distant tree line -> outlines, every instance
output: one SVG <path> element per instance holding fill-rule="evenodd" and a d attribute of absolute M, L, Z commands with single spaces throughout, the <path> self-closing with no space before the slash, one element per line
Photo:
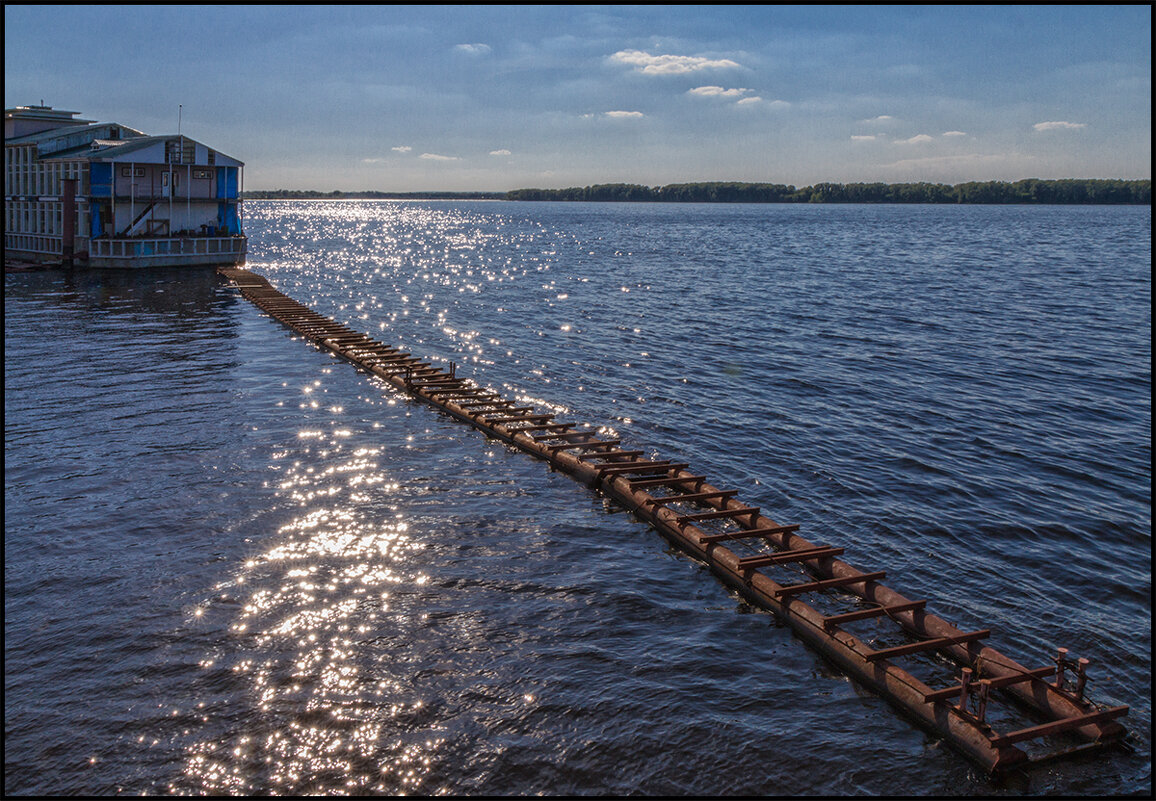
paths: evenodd
<path fill-rule="evenodd" d="M 709 182 L 674 184 L 652 187 L 636 184 L 618 183 L 556 189 L 519 189 L 507 192 L 412 192 L 287 190 L 246 190 L 245 199 L 308 199 L 523 200 L 634 202 L 794 203 L 1053 204 L 1151 204 L 1151 180 L 1081 179 L 1026 179 L 1013 182 L 969 182 L 952 185 L 922 182 L 914 183 L 821 183 L 800 188 L 791 185 L 744 182 Z"/>
<path fill-rule="evenodd" d="M 972 204 L 1151 204 L 1151 180 L 1079 179 L 1042 180 L 1026 179 L 1014 182 L 970 182 L 953 185 L 928 183 L 822 183 L 800 188 L 791 185 L 735 182 L 713 182 L 678 184 L 654 187 L 632 184 L 607 184 L 561 189 L 519 189 L 504 193 L 507 200 L 662 202 L 791 203 L 909 203 Z"/>
<path fill-rule="evenodd" d="M 347 192 L 338 190 L 327 192 L 312 190 L 299 190 L 278 189 L 274 190 L 246 190 L 243 194 L 244 199 L 393 199 L 426 200 L 444 199 L 457 200 L 505 200 L 507 193 L 503 192 L 394 192 L 369 191 Z"/>

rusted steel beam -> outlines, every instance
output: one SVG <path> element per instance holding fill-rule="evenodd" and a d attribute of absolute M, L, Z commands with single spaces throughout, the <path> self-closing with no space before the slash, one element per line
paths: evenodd
<path fill-rule="evenodd" d="M 662 461 L 646 461 L 641 460 L 633 462 L 614 463 L 594 465 L 598 478 L 623 473 L 634 473 L 650 471 L 683 469 L 689 465 Z"/>
<path fill-rule="evenodd" d="M 566 442 L 558 444 L 551 444 L 545 445 L 546 450 L 551 452 L 570 449 L 593 449 L 603 447 L 612 447 L 620 444 L 620 440 L 607 440 L 589 439 L 591 440 Z"/>
<path fill-rule="evenodd" d="M 494 407 L 505 408 L 510 406 L 513 402 L 501 400 L 499 396 L 494 396 L 489 398 L 482 398 L 477 401 L 472 401 L 465 403 L 458 403 L 457 405 L 465 409 L 474 409 L 486 407 Z"/>
<path fill-rule="evenodd" d="M 879 582 L 885 573 L 865 573 L 831 555 L 799 563 L 816 580 L 788 586 L 781 585 L 727 547 L 733 541 L 761 537 L 787 552 L 816 551 L 823 548 L 798 535 L 799 525 L 782 525 L 750 507 L 724 508 L 738 501 L 725 497 L 723 516 L 750 516 L 749 528 L 734 532 L 705 532 L 691 519 L 668 508 L 678 497 L 656 499 L 647 490 L 659 487 L 698 494 L 724 493 L 701 476 L 685 472 L 688 465 L 662 460 L 592 461 L 601 458 L 615 458 L 614 452 L 590 453 L 583 448 L 551 448 L 549 444 L 580 439 L 589 445 L 596 429 L 572 431 L 576 424 L 555 422 L 514 427 L 486 417 L 502 410 L 465 408 L 484 399 L 471 388 L 446 391 L 442 382 L 453 376 L 416 360 L 422 368 L 408 361 L 369 364 L 378 356 L 359 356 L 367 351 L 399 353 L 378 342 L 360 339 L 352 348 L 324 342 L 326 335 L 357 337 L 357 333 L 317 318 L 302 334 L 314 342 L 381 377 L 398 388 L 516 448 L 549 462 L 552 467 L 590 486 L 631 511 L 688 554 L 703 561 L 721 580 L 749 601 L 778 615 L 798 636 L 852 678 L 901 707 L 922 726 L 940 733 L 950 744 L 993 773 L 1026 763 L 1028 754 L 1014 744 L 1053 731 L 1070 731 L 1092 745 L 1120 740 L 1126 731 L 1115 720 L 1128 710 L 1122 706 L 1102 715 L 1081 698 L 1087 660 L 1061 663 L 1078 666 L 1077 694 L 1071 695 L 1057 682 L 1023 680 L 1028 669 L 992 648 L 965 639 L 969 635 L 926 610 L 924 601 L 911 601 Z M 1051 721 L 1040 726 L 1000 736 L 976 716 L 936 698 L 939 693 L 886 658 L 869 659 L 872 653 L 897 655 L 893 649 L 875 652 L 839 626 L 844 623 L 884 615 L 901 629 L 925 641 L 936 640 L 935 650 L 965 666 L 965 671 L 982 666 L 984 691 L 1000 685 Z M 266 279 L 243 269 L 223 268 L 219 271 L 238 284 L 243 295 L 294 330 L 301 330 L 289 322 L 309 310 L 270 287 Z M 825 616 L 797 596 L 837 588 L 881 609 Z M 512 423 L 530 420 L 532 416 L 518 416 Z M 957 697 L 967 689 L 954 688 Z"/>
<path fill-rule="evenodd" d="M 966 633 L 958 636 L 944 637 L 898 646 L 873 651 L 863 656 L 867 661 L 872 662 L 904 656 L 931 650 L 938 650 L 945 646 L 967 643 L 990 636 L 990 630 L 985 629 Z"/>
<path fill-rule="evenodd" d="M 553 424 L 538 425 L 525 427 L 521 430 L 524 432 L 554 430 L 565 430 L 573 427 L 577 424 L 571 423 L 551 423 Z"/>
<path fill-rule="evenodd" d="M 739 559 L 739 566 L 745 569 L 750 569 L 765 566 L 807 561 L 831 557 L 843 554 L 845 549 L 837 547 L 820 547 L 822 548 L 785 551 L 773 554 L 761 554 Z"/>
<path fill-rule="evenodd" d="M 516 422 L 543 421 L 553 419 L 554 414 L 532 414 L 530 415 L 521 415 L 492 418 L 487 418 L 486 422 L 493 424 L 506 424 Z"/>
<path fill-rule="evenodd" d="M 427 390 L 429 394 L 442 401 L 446 400 L 470 397 L 478 397 L 469 387 L 466 381 L 458 379 L 461 383 L 457 386 L 448 386 L 443 388 L 433 387 Z"/>
<path fill-rule="evenodd" d="M 607 458 L 614 457 L 615 460 L 620 461 L 631 459 L 643 455 L 646 451 L 638 450 L 613 450 L 597 450 L 576 454 L 577 458 L 584 461 L 599 458 Z M 584 442 L 586 443 L 577 443 L 574 447 L 581 447 L 593 445 L 598 445 L 599 443 Z"/>
<path fill-rule="evenodd" d="M 927 605 L 925 599 L 901 604 L 897 604 L 889 607 L 880 606 L 870 609 L 857 611 L 824 617 L 823 624 L 824 628 L 828 630 L 835 628 L 845 623 L 891 615 L 898 612 L 922 609 Z"/>
<path fill-rule="evenodd" d="M 1008 686 L 1018 682 L 1042 679 L 1055 673 L 1056 667 L 1045 667 L 1029 671 L 1021 676 L 990 680 L 991 689 L 997 689 Z M 924 696 L 924 701 L 939 701 L 956 699 L 960 696 L 961 686 L 957 685 L 930 692 Z"/>
<path fill-rule="evenodd" d="M 731 540 L 767 537 L 796 531 L 800 528 L 800 524 L 791 524 L 776 526 L 767 526 L 730 532 L 707 534 L 702 538 L 705 543 L 713 543 Z"/>
<path fill-rule="evenodd" d="M 373 356 L 363 357 L 362 361 L 366 363 L 388 363 L 407 360 L 421 360 L 411 353 L 402 351 L 391 350 L 387 352 L 382 352 Z"/>
<path fill-rule="evenodd" d="M 882 571 L 814 581 L 780 587 L 773 593 L 779 598 L 784 598 L 800 594 L 835 588 L 842 588 L 853 584 L 877 581 L 885 577 L 886 573 Z"/>
<path fill-rule="evenodd" d="M 1069 731 L 1093 723 L 1099 723 L 1113 720 L 1126 714 L 1129 708 L 1125 706 L 1118 706 L 1112 708 L 1084 714 L 1027 728 L 992 738 L 993 745 L 1000 747 L 1023 741 L 1057 733 Z"/>
<path fill-rule="evenodd" d="M 662 506 L 680 502 L 684 503 L 723 498 L 730 498 L 738 495 L 738 490 L 721 490 L 710 492 L 677 494 L 669 496 L 656 498 L 651 498 L 648 502 L 657 506 Z"/>
<path fill-rule="evenodd" d="M 582 431 L 552 434 L 547 434 L 535 435 L 534 438 L 537 442 L 551 439 L 572 439 L 578 437 L 591 437 L 596 435 L 595 430 L 589 429 Z M 572 428 L 574 424 L 570 424 Z"/>
<path fill-rule="evenodd" d="M 686 483 L 700 483 L 706 479 L 706 476 L 700 475 L 687 475 L 683 476 L 634 480 L 630 482 L 631 487 L 638 489 L 642 489 L 652 487 L 675 486 L 680 486 Z"/>
<path fill-rule="evenodd" d="M 739 517 L 742 516 L 757 516 L 760 511 L 758 507 L 738 507 L 730 509 L 718 509 L 713 511 L 681 515 L 677 518 L 680 525 L 714 519 Z"/>

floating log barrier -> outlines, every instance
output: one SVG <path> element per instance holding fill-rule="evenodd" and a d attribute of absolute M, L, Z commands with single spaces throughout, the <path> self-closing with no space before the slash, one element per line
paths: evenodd
<path fill-rule="evenodd" d="M 1071 660 L 1061 648 L 1052 665 L 1031 670 L 982 642 L 991 634 L 987 629 L 965 632 L 927 611 L 925 600 L 911 600 L 882 584 L 884 572 L 865 572 L 840 559 L 844 548 L 813 544 L 798 534 L 799 524 L 780 524 L 735 498 L 737 490 L 718 489 L 683 463 L 644 457 L 644 451 L 622 449 L 618 439 L 608 439 L 500 397 L 496 392 L 430 364 L 325 317 L 274 289 L 265 278 L 244 269 L 220 268 L 241 294 L 276 320 L 324 348 L 445 413 L 539 459 L 619 503 L 698 560 L 751 603 L 774 613 L 794 630 L 798 636 L 851 677 L 883 697 L 993 774 L 1122 741 L 1127 730 L 1116 720 L 1127 714 L 1127 706 L 1102 707 L 1085 698 L 1088 659 Z M 883 632 L 853 633 L 852 624 L 883 624 Z M 938 673 L 935 688 L 910 671 Z M 843 609 L 829 614 L 817 610 L 818 605 Z"/>

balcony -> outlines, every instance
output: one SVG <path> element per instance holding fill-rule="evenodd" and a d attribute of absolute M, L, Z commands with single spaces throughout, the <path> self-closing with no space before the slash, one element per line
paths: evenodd
<path fill-rule="evenodd" d="M 96 268 L 132 268 L 186 266 L 237 265 L 244 263 L 247 250 L 247 238 L 242 235 L 219 237 L 207 236 L 171 237 L 96 238 L 89 241 L 89 253 L 88 266 Z"/>

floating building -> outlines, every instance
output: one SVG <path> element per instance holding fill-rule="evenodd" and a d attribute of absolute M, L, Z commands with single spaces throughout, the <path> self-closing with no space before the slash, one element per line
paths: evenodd
<path fill-rule="evenodd" d="M 45 106 L 21 106 L 4 111 L 5 191 L 5 260 L 86 265 L 97 269 L 197 265 L 243 265 L 247 243 L 242 224 L 243 163 L 181 134 L 152 136 L 124 125 L 76 118 L 78 113 Z"/>

